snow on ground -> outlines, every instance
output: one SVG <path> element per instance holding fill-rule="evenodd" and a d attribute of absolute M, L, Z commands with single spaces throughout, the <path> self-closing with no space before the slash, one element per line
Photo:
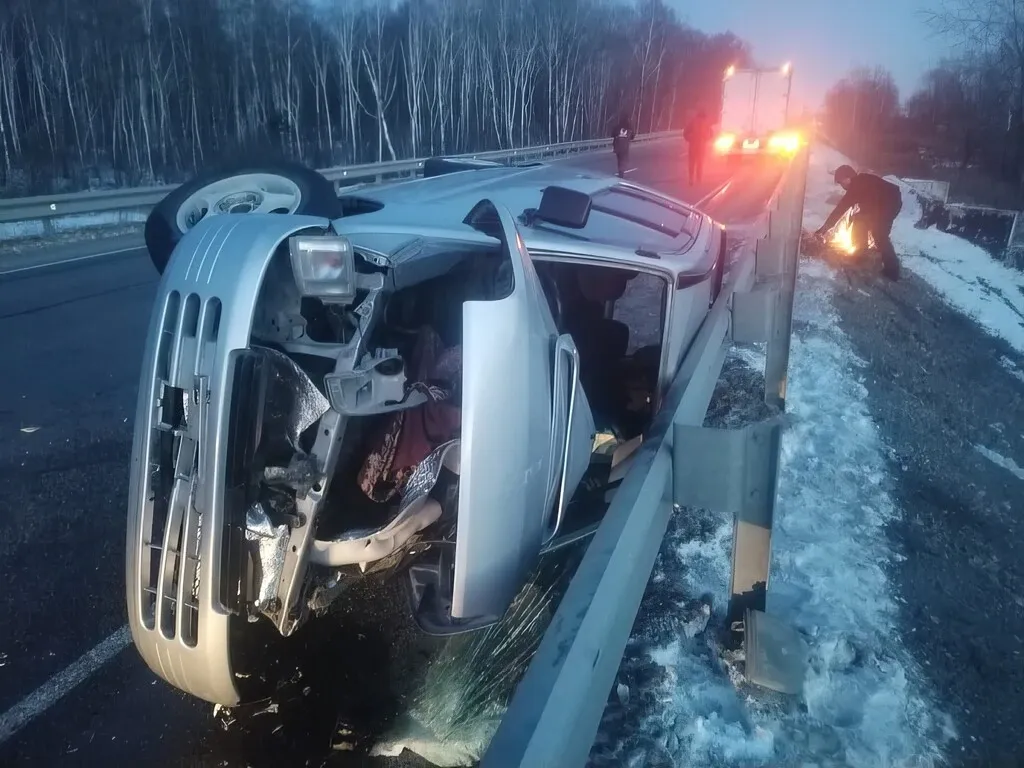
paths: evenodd
<path fill-rule="evenodd" d="M 983 446 L 975 445 L 975 449 L 983 456 L 998 466 L 1004 468 L 1020 480 L 1024 480 L 1024 469 L 1017 464 L 1010 458 L 1002 455 L 997 452 Z"/>
<path fill-rule="evenodd" d="M 115 211 L 80 214 L 50 218 L 50 228 L 47 232 L 44 222 L 40 219 L 0 223 L 0 242 L 8 243 L 23 239 L 44 237 L 50 234 L 62 234 L 88 230 L 104 227 L 110 227 L 144 223 L 147 215 L 144 211 L 119 210 Z"/>
<path fill-rule="evenodd" d="M 896 560 L 884 528 L 899 512 L 888 493 L 884 449 L 866 405 L 866 392 L 857 375 L 860 366 L 830 304 L 835 274 L 822 263 L 801 264 L 794 319 L 787 406 L 793 421 L 784 437 L 768 612 L 798 628 L 810 644 L 811 658 L 799 707 L 773 695 L 735 683 L 707 652 L 706 641 L 678 637 L 648 653 L 652 662 L 666 669 L 663 706 L 642 721 L 640 728 L 661 747 L 660 755 L 677 765 L 799 765 L 872 767 L 936 765 L 943 745 L 955 736 L 953 725 L 931 702 L 916 664 L 903 647 L 896 624 L 897 601 L 886 572 Z M 655 576 L 681 579 L 685 595 L 715 595 L 715 612 L 720 622 L 728 589 L 733 521 L 728 515 L 714 515 L 707 534 L 695 537 L 685 524 L 671 534 L 681 572 Z M 763 372 L 764 358 L 761 351 L 747 348 L 736 355 L 749 367 Z M 644 760 L 652 759 L 649 745 Z"/>
<path fill-rule="evenodd" d="M 618 736 L 617 744 L 599 744 L 590 765 L 799 766 L 907 767 L 940 765 L 945 750 L 957 736 L 954 723 L 935 703 L 918 665 L 905 648 L 897 625 L 899 601 L 888 575 L 900 558 L 891 545 L 885 528 L 902 514 L 890 496 L 886 449 L 869 412 L 860 370 L 864 367 L 839 324 L 832 300 L 838 274 L 822 262 L 802 261 L 796 296 L 787 403 L 791 423 L 784 438 L 767 612 L 800 630 L 810 646 L 810 660 L 799 703 L 743 684 L 728 653 L 718 649 L 711 637 L 693 637 L 686 631 L 661 632 L 658 619 L 640 619 L 631 646 L 644 646 L 647 664 L 663 671 L 652 704 L 634 728 L 640 737 Z M 672 525 L 651 588 L 674 579 L 676 594 L 651 602 L 685 615 L 699 596 L 713 604 L 712 626 L 723 621 L 729 585 L 733 521 L 731 516 L 701 511 Z M 914 206 L 909 204 L 896 229 L 897 249 L 906 252 L 906 243 L 946 246 L 941 264 L 952 297 L 986 312 L 993 332 L 1013 332 L 1013 324 L 988 293 L 952 283 L 956 275 L 1010 279 L 985 253 L 949 235 L 916 231 Z M 827 150 L 813 156 L 807 191 L 805 229 L 818 227 L 839 197 L 829 172 L 846 159 Z M 743 348 L 731 353 L 730 364 L 763 373 L 765 357 L 759 348 Z M 736 426 L 758 417 L 756 405 L 732 406 L 738 415 L 723 417 L 720 426 Z M 924 272 L 936 262 L 912 256 L 907 266 Z M 647 676 L 633 668 L 620 671 L 620 681 Z"/>
<path fill-rule="evenodd" d="M 953 235 L 931 228 L 922 230 L 914 227 L 921 215 L 920 205 L 907 184 L 900 182 L 904 189 L 902 210 L 893 227 L 892 240 L 903 265 L 926 281 L 953 306 L 972 318 L 991 334 L 1002 338 L 1024 354 L 1024 273 L 1007 267 L 996 261 L 983 249 Z M 830 172 L 843 163 L 854 164 L 832 148 L 817 145 L 812 154 L 808 178 L 806 208 L 804 222 L 805 228 L 813 230 L 823 222 L 841 193 Z"/>

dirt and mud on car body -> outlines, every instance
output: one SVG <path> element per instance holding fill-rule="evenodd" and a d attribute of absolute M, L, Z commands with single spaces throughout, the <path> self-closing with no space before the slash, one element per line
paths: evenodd
<path fill-rule="evenodd" d="M 314 171 L 295 166 L 255 167 L 202 177 L 178 189 L 155 208 L 147 225 L 147 246 L 162 275 L 149 327 L 135 425 L 127 535 L 127 598 L 133 640 L 150 667 L 174 687 L 227 707 L 259 695 L 252 672 L 265 663 L 266 637 L 289 637 L 359 578 L 402 577 L 413 613 L 424 632 L 443 635 L 475 630 L 499 620 L 542 555 L 592 534 L 721 283 L 725 264 L 725 231 L 700 211 L 640 186 L 555 165 L 471 167 L 436 161 L 425 178 L 337 193 Z"/>

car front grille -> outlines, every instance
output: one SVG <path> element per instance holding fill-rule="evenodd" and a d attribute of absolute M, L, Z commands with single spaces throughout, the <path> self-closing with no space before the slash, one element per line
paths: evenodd
<path fill-rule="evenodd" d="M 176 638 L 193 648 L 198 643 L 200 559 L 203 504 L 201 490 L 206 470 L 205 453 L 210 400 L 209 376 L 217 346 L 222 303 L 215 297 L 203 299 L 197 294 L 170 291 L 164 303 L 157 346 L 154 406 L 149 437 L 149 468 L 139 495 L 144 500 L 141 521 L 138 577 L 141 581 L 141 621 L 146 630 L 157 631 L 168 640 Z"/>

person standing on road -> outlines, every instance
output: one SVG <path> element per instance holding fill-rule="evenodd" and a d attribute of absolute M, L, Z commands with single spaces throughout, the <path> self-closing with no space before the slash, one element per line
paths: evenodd
<path fill-rule="evenodd" d="M 902 198 L 900 188 L 876 175 L 868 173 L 858 173 L 850 165 L 841 165 L 834 173 L 835 182 L 845 190 L 845 194 L 823 224 L 814 234 L 819 239 L 824 239 L 826 233 L 833 228 L 847 211 L 856 205 L 859 209 L 852 218 L 851 234 L 856 255 L 867 249 L 869 235 L 874 239 L 883 263 L 882 275 L 892 280 L 898 280 L 900 275 L 900 265 L 890 237 L 893 224 L 902 207 Z"/>
<path fill-rule="evenodd" d="M 627 166 L 630 144 L 634 134 L 628 115 L 624 111 L 620 116 L 613 133 L 613 150 L 616 156 L 617 162 L 617 176 L 623 179 Z"/>
<path fill-rule="evenodd" d="M 689 180 L 691 187 L 702 182 L 704 164 L 710 142 L 713 136 L 712 124 L 705 110 L 701 109 L 686 125 L 684 131 L 684 138 L 688 146 L 688 158 Z"/>

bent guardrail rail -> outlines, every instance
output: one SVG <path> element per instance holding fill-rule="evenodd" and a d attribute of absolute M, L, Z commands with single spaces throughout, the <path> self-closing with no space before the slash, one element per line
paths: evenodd
<path fill-rule="evenodd" d="M 149 209 L 178 185 L 163 185 L 38 196 L 22 198 L 0 199 L 0 223 L 51 219 L 56 217 L 123 210 Z M 360 182 L 380 182 L 387 179 L 418 176 L 422 171 L 425 158 L 327 168 L 318 171 L 335 184 L 336 189 Z M 535 160 L 603 149 L 611 146 L 611 139 L 593 140 L 446 156 L 454 158 L 515 162 Z M 681 132 L 662 132 L 636 136 L 633 142 L 640 143 L 681 137 Z"/>
<path fill-rule="evenodd" d="M 706 506 L 736 513 L 730 614 L 747 618 L 749 636 L 756 616 L 764 612 L 781 429 L 777 421 L 742 430 L 716 430 L 702 426 L 729 347 L 735 341 L 766 341 L 765 401 L 783 409 L 808 152 L 805 147 L 787 170 L 770 201 L 766 235 L 731 265 L 730 276 L 682 363 L 661 410 L 595 534 L 481 763 L 482 768 L 568 768 L 585 765 L 671 515 L 689 506 Z"/>

